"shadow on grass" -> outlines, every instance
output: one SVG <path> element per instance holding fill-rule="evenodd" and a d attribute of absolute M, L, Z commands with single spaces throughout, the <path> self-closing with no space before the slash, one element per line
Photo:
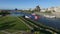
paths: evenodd
<path fill-rule="evenodd" d="M 8 29 L 16 25 L 14 22 L 16 21 L 10 21 L 12 22 L 7 22 L 0 24 L 0 30 L 3 30 Z"/>
<path fill-rule="evenodd" d="M 7 18 L 3 17 L 0 17 L 0 21 L 2 21 Z"/>

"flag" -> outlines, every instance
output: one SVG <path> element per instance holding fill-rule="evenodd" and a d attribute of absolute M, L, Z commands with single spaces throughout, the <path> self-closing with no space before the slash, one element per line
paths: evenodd
<path fill-rule="evenodd" d="M 40 16 L 36 15 L 35 16 L 35 20 L 38 20 Z"/>
<path fill-rule="evenodd" d="M 32 13 L 32 15 L 37 15 L 34 13 Z"/>

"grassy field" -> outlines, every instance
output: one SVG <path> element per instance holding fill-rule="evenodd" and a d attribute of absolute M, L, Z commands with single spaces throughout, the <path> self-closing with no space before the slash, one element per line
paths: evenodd
<path fill-rule="evenodd" d="M 4 16 L 4 17 L 0 17 L 0 34 L 6 34 L 6 33 L 15 33 L 15 32 L 23 31 L 23 32 L 25 31 L 26 32 L 28 31 L 28 32 L 31 32 L 30 28 L 26 26 L 26 24 L 23 23 L 24 21 L 22 19 L 18 19 L 17 17 L 13 17 L 13 16 Z M 2 31 L 4 31 L 2 32 Z M 22 21 L 23 21 L 23 22 Z"/>
<path fill-rule="evenodd" d="M 23 23 L 18 19 L 15 17 L 10 16 L 6 16 L 4 17 L 0 17 L 0 31 L 1 29 L 1 26 L 6 25 L 3 27 L 2 28 L 5 28 L 1 30 L 4 30 L 5 30 L 9 32 L 21 31 L 24 30 L 29 30 L 29 28 Z M 11 27 L 11 25 L 12 25 L 12 26 Z"/>

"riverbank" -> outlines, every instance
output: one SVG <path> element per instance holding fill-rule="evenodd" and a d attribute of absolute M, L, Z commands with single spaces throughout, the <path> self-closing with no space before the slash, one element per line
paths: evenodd
<path fill-rule="evenodd" d="M 37 30 L 37 31 L 32 31 L 32 32 L 40 34 L 41 33 L 42 34 L 42 33 L 49 33 L 46 31 L 45 30 L 39 30 L 39 28 L 37 28 L 38 26 L 32 21 L 31 20 L 25 20 L 25 18 L 22 17 L 19 17 L 19 18 L 18 17 L 13 17 L 13 16 L 5 16 L 0 18 L 0 21 L 1 23 L 0 24 L 2 24 L 2 25 L 0 25 L 0 29 L 1 31 L 0 31 L 0 34 L 2 33 L 5 33 L 5 34 L 17 34 L 18 33 L 18 34 L 20 33 L 23 34 L 24 33 L 24 34 L 31 34 L 31 30 L 32 30 L 32 28 L 33 28 L 33 30 Z M 2 27 L 2 30 L 1 30 L 1 27 Z M 33 27 L 31 28 L 31 27 Z M 27 25 L 28 24 L 28 25 Z M 37 28 L 37 29 L 36 28 Z M 38 30 L 39 30 L 39 31 Z"/>

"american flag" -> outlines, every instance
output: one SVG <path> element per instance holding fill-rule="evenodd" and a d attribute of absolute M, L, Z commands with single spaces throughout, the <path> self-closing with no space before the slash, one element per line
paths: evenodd
<path fill-rule="evenodd" d="M 34 13 L 32 14 L 31 14 L 30 18 L 35 19 L 33 20 L 37 20 L 41 17 L 39 16 Z"/>
<path fill-rule="evenodd" d="M 34 13 L 33 13 L 29 15 L 25 15 L 25 18 L 29 18 L 32 19 L 37 20 L 41 17 L 39 16 Z"/>

